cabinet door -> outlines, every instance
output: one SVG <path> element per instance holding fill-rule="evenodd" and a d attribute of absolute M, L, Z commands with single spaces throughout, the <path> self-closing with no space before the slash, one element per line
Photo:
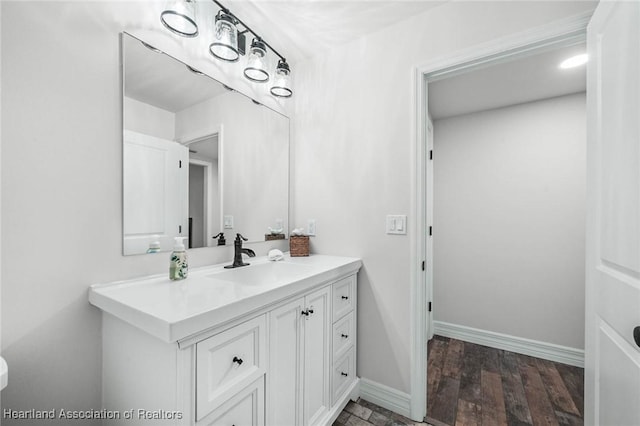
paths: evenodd
<path fill-rule="evenodd" d="M 302 325 L 301 314 L 304 302 L 304 298 L 300 298 L 270 312 L 270 319 L 269 328 L 270 336 L 269 359 L 270 365 L 267 377 L 268 387 L 267 397 L 268 415 L 268 425 L 298 425 L 302 424 L 301 389 L 301 365 L 303 345 L 301 340 L 302 336 Z"/>
<path fill-rule="evenodd" d="M 264 375 L 266 360 L 266 340 L 265 331 L 266 325 L 265 316 L 261 315 L 202 341 L 196 344 L 196 369 L 197 373 L 196 386 L 196 401 L 197 421 L 201 419 L 227 399 L 255 379 Z"/>
<path fill-rule="evenodd" d="M 222 405 L 203 421 L 198 423 L 207 426 L 264 426 L 264 377 L 260 378 L 226 402 Z"/>
<path fill-rule="evenodd" d="M 332 329 L 331 324 L 330 295 L 330 287 L 325 287 L 305 297 L 305 309 L 310 313 L 304 316 L 304 333 L 304 426 L 312 425 L 317 423 L 327 412 L 331 404 L 329 383 L 330 377 L 330 338 Z"/>

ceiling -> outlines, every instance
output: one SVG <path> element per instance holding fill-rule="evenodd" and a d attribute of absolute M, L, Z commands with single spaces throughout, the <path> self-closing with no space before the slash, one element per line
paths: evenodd
<path fill-rule="evenodd" d="M 190 158 L 196 158 L 206 160 L 218 160 L 218 134 L 214 135 L 188 144 L 190 156 Z"/>
<path fill-rule="evenodd" d="M 302 60 L 438 6 L 446 2 L 429 0 L 398 1 L 272 0 L 224 0 L 223 4 L 271 44 L 292 63 Z M 558 70 L 559 61 L 586 49 L 583 44 L 549 51 L 475 70 L 429 84 L 429 108 L 432 118 L 437 119 L 585 91 L 586 73 L 584 67 L 571 70 Z M 224 87 L 210 78 L 193 74 L 181 63 L 163 54 L 155 53 L 138 42 L 126 44 L 125 81 L 128 87 L 140 88 L 138 92 L 127 92 L 127 96 L 172 112 L 176 112 L 224 92 Z M 199 21 L 205 20 L 205 16 L 200 14 Z M 153 71 L 163 69 L 163 74 Z M 207 5 L 212 11 L 217 8 Z"/>
<path fill-rule="evenodd" d="M 559 65 L 563 60 L 575 55 L 586 52 L 586 45 L 580 44 L 574 46 L 559 48 L 497 64 L 433 82 L 428 84 L 429 112 L 433 120 L 529 102 L 575 93 L 584 92 L 586 88 L 586 66 L 569 69 L 560 69 Z"/>
<path fill-rule="evenodd" d="M 444 3 L 432 0 L 394 1 L 365 0 L 361 1 L 292 0 L 222 0 L 224 5 L 259 34 L 292 64 L 348 42 Z M 226 91 L 222 85 L 207 77 L 191 73 L 184 64 L 164 54 L 152 51 L 131 37 L 125 45 L 124 74 L 126 96 L 175 113 Z M 219 9 L 209 2 L 200 4 L 198 19 L 200 26 Z M 248 35 L 247 44 L 252 39 Z"/>
<path fill-rule="evenodd" d="M 375 0 L 299 0 L 295 1 L 287 0 L 222 0 L 222 4 L 229 8 L 232 13 L 245 22 L 286 58 L 288 62 L 294 63 L 368 34 L 445 3 L 445 1 L 425 0 L 414 0 L 410 1 L 398 0 L 387 1 Z"/>
<path fill-rule="evenodd" d="M 146 47 L 138 40 L 127 35 L 123 38 L 124 54 L 124 72 L 125 96 L 156 107 L 175 113 L 225 92 L 224 86 L 212 78 L 192 72 L 181 62 L 163 53 L 154 51 Z"/>

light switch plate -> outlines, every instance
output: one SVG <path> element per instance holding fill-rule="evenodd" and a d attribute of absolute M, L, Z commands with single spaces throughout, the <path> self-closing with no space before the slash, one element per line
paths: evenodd
<path fill-rule="evenodd" d="M 224 218 L 224 229 L 233 229 L 234 227 L 234 217 L 231 215 L 225 215 Z"/>
<path fill-rule="evenodd" d="M 388 215 L 386 218 L 386 233 L 388 234 L 403 235 L 407 235 L 406 224 L 406 215 Z"/>
<path fill-rule="evenodd" d="M 308 236 L 315 236 L 316 234 L 316 220 L 314 219 L 309 219 L 307 225 L 307 232 L 306 232 Z"/>

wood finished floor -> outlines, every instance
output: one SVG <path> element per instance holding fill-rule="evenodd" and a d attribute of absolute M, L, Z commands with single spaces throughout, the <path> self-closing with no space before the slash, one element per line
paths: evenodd
<path fill-rule="evenodd" d="M 428 344 L 428 421 L 436 425 L 583 425 L 583 369 L 562 364 L 448 338 L 436 336 Z"/>
<path fill-rule="evenodd" d="M 437 426 L 470 426 L 474 425 L 493 426 L 583 425 L 583 369 L 448 338 L 436 336 L 429 342 L 428 355 L 428 423 Z M 356 402 L 350 402 L 337 419 L 333 426 L 384 426 L 423 425 L 361 399 Z"/>

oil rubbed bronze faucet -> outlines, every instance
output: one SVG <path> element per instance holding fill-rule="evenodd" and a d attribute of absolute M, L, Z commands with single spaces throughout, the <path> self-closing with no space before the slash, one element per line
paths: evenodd
<path fill-rule="evenodd" d="M 246 254 L 250 257 L 254 257 L 256 256 L 255 252 L 251 249 L 245 248 L 242 247 L 243 240 L 247 241 L 248 239 L 244 237 L 238 232 L 234 241 L 234 257 L 233 264 L 224 266 L 228 269 L 240 267 L 249 265 L 249 263 L 244 263 L 242 259 L 242 254 Z"/>

